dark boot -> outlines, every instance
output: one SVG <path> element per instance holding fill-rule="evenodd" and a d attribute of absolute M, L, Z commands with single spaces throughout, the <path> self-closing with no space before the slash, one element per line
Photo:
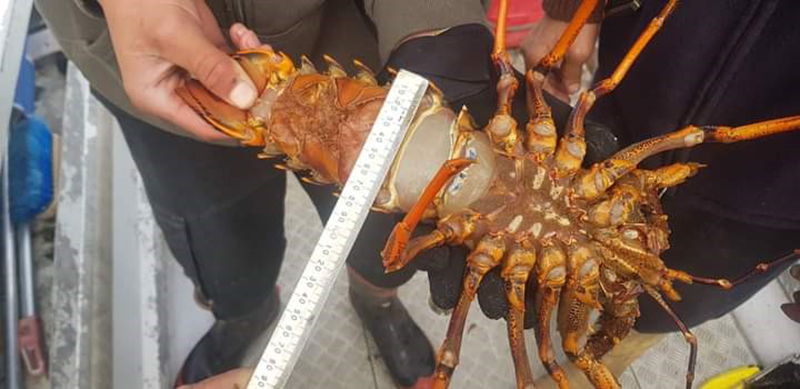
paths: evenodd
<path fill-rule="evenodd" d="M 424 333 L 413 320 L 397 296 L 396 289 L 381 288 L 371 284 L 348 267 L 350 285 L 349 292 L 352 305 L 374 340 L 393 379 L 399 387 L 410 388 L 427 388 L 431 386 L 435 363 L 433 348 Z"/>
<path fill-rule="evenodd" d="M 277 288 L 260 307 L 248 314 L 238 318 L 226 320 L 217 320 L 195 346 L 186 359 L 176 379 L 175 387 L 182 385 L 195 383 L 210 377 L 241 366 L 250 346 L 256 341 L 278 316 L 280 305 L 279 294 Z"/>

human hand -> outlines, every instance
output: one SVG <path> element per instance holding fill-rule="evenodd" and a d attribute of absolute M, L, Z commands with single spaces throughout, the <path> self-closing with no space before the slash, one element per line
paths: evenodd
<path fill-rule="evenodd" d="M 569 95 L 577 92 L 580 88 L 583 65 L 589 60 L 593 53 L 599 32 L 599 25 L 595 23 L 587 23 L 581 30 L 574 42 L 568 50 L 560 65 L 552 71 L 545 84 L 545 89 L 563 101 L 569 101 Z M 522 42 L 521 47 L 527 68 L 535 67 L 544 56 L 548 54 L 558 41 L 561 35 L 569 23 L 545 16 L 536 23 Z"/>
<path fill-rule="evenodd" d="M 250 368 L 240 368 L 225 372 L 219 375 L 213 376 L 195 384 L 184 385 L 177 388 L 179 389 L 237 389 L 246 387 L 252 375 L 254 370 Z"/>
<path fill-rule="evenodd" d="M 122 76 L 125 90 L 134 106 L 144 112 L 166 120 L 185 130 L 187 135 L 206 142 L 215 143 L 236 144 L 233 139 L 216 130 L 200 118 L 174 91 L 190 77 L 195 78 L 220 98 L 241 109 L 248 109 L 256 99 L 256 90 L 251 80 L 235 61 L 228 56 L 226 42 L 212 13 L 203 0 L 142 0 L 135 2 L 120 0 L 100 0 L 106 18 Z M 232 27 L 231 32 L 233 40 L 243 40 Z"/>

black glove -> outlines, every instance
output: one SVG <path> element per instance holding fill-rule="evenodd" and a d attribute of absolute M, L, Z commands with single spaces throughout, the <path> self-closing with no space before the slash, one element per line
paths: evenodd
<path fill-rule="evenodd" d="M 437 35 L 416 38 L 405 43 L 395 50 L 386 65 L 396 69 L 405 69 L 426 77 L 442 90 L 450 107 L 457 111 L 465 104 L 469 109 L 470 113 L 479 125 L 485 125 L 495 113 L 497 97 L 496 84 L 499 77 L 490 58 L 493 47 L 493 34 L 483 25 L 472 24 L 455 27 Z M 417 269 L 427 271 L 432 301 L 440 309 L 449 310 L 454 307 L 461 292 L 467 248 L 458 246 L 444 246 L 423 252 L 411 263 Z M 479 288 L 478 294 L 479 305 L 486 316 L 493 319 L 504 317 L 508 306 L 499 267 L 487 273 Z M 585 124 L 587 143 L 586 163 L 590 164 L 608 157 L 617 149 L 616 139 L 607 127 L 587 120 Z M 524 77 L 517 73 L 520 87 L 516 93 L 512 110 L 514 118 L 524 126 L 528 119 L 525 103 L 526 87 Z M 546 100 L 551 106 L 554 119 L 559 129 L 564 128 L 571 109 L 569 105 L 546 93 Z M 534 298 L 528 297 L 526 303 L 526 328 L 530 328 L 534 321 L 532 305 Z M 418 235 L 431 232 L 432 226 L 420 225 L 414 233 Z M 385 70 L 379 74 L 379 79 L 385 82 L 389 73 Z M 529 282 L 529 291 L 533 290 L 533 284 Z"/>

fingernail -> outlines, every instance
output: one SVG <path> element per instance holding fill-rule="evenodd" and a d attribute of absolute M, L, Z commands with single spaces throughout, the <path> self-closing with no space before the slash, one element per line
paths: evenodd
<path fill-rule="evenodd" d="M 254 88 L 246 82 L 242 81 L 238 81 L 236 85 L 230 93 L 229 98 L 231 102 L 239 108 L 243 109 L 247 109 L 253 103 L 256 98 L 256 92 Z"/>
<path fill-rule="evenodd" d="M 259 39 L 255 36 L 255 34 L 251 32 L 247 36 L 247 44 L 250 48 L 254 48 L 259 47 L 260 43 Z"/>

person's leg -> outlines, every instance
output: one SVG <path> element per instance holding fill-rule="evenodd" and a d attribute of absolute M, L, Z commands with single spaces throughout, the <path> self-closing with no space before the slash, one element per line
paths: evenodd
<path fill-rule="evenodd" d="M 217 320 L 212 328 L 196 346 L 184 364 L 182 377 L 184 383 L 192 383 L 237 366 L 248 346 L 267 327 L 279 308 L 275 286 L 285 247 L 283 231 L 283 202 L 285 187 L 285 174 L 255 156 L 256 150 L 209 145 L 168 133 L 138 120 L 98 96 L 116 117 L 140 173 L 155 216 L 172 253 L 195 286 L 198 299 L 212 311 Z"/>
<path fill-rule="evenodd" d="M 385 274 L 380 253 L 395 223 L 399 220 L 397 215 L 372 212 L 367 218 L 347 260 L 350 300 L 355 310 L 374 340 L 390 373 L 397 384 L 402 387 L 424 387 L 433 372 L 435 361 L 433 348 L 425 334 L 414 321 L 397 296 L 397 288 L 405 283 L 414 275 L 415 271 L 412 266 L 394 273 Z M 303 184 L 324 222 L 327 220 L 337 200 L 332 194 L 332 188 Z"/>

